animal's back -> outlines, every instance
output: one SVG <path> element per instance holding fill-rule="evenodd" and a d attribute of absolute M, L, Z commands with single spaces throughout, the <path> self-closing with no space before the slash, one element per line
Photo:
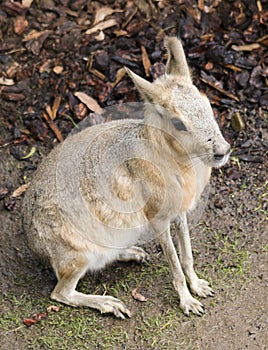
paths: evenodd
<path fill-rule="evenodd" d="M 22 207 L 22 222 L 30 247 L 42 258 L 46 260 L 50 257 L 52 248 L 64 241 L 72 244 L 76 241 L 78 246 L 84 244 L 78 234 L 79 224 L 83 224 L 83 215 L 83 211 L 89 208 L 81 208 L 81 204 L 79 196 L 81 192 L 82 181 L 86 182 L 86 188 L 82 189 L 82 196 L 89 196 L 96 192 L 96 183 L 99 179 L 96 176 L 112 176 L 100 161 L 103 157 L 105 152 L 113 151 L 116 145 L 123 143 L 129 144 L 134 140 L 138 138 L 141 128 L 141 122 L 136 120 L 120 120 L 90 127 L 74 135 L 67 138 L 63 143 L 59 145 L 47 156 L 43 160 L 39 166 L 25 196 Z M 73 224 L 78 226 L 76 230 L 72 226 L 72 220 L 77 221 Z M 99 173 L 100 170 L 106 171 L 106 173 Z M 68 225 L 68 233 L 65 231 Z M 74 237 L 69 239 L 67 235 Z M 96 165 L 99 165 L 99 171 Z"/>

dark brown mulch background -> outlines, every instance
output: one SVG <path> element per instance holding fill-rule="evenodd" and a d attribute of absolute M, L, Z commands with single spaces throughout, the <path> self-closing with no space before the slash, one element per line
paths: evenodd
<path fill-rule="evenodd" d="M 216 117 L 225 136 L 233 147 L 233 156 L 239 167 L 226 166 L 225 170 L 228 177 L 228 185 L 239 186 L 251 181 L 251 171 L 254 170 L 254 177 L 265 182 L 267 163 L 268 63 L 268 7 L 266 2 L 249 0 L 225 1 L 154 1 L 150 0 L 122 1 L 59 1 L 49 0 L 37 1 L 25 0 L 21 2 L 2 1 L 0 8 L 0 147 L 8 150 L 10 156 L 18 160 L 20 171 L 17 178 L 21 185 L 27 181 L 27 177 L 35 170 L 41 154 L 46 153 L 58 142 L 63 140 L 73 128 L 87 116 L 91 124 L 103 121 L 94 114 L 101 107 L 139 100 L 139 95 L 121 67 L 127 66 L 140 75 L 152 80 L 164 72 L 166 56 L 163 39 L 166 35 L 175 35 L 181 38 L 186 51 L 196 85 L 208 95 L 212 103 Z M 18 185 L 6 175 L 0 182 L 0 195 L 7 210 L 14 210 L 17 201 L 9 196 Z M 80 92 L 93 98 L 93 104 L 77 97 Z M 220 209 L 223 204 L 217 198 L 214 205 Z M 230 186 L 225 191 L 234 191 Z M 244 166 L 241 172 L 240 161 Z"/>
<path fill-rule="evenodd" d="M 267 196 L 264 192 L 264 185 L 267 180 L 267 154 L 268 144 L 267 129 L 268 107 L 268 6 L 266 1 L 239 0 L 229 1 L 225 0 L 205 1 L 201 0 L 169 1 L 138 0 L 128 1 L 43 0 L 38 1 L 0 1 L 0 145 L 1 159 L 0 190 L 0 211 L 4 227 L 12 228 L 12 215 L 16 216 L 19 210 L 20 200 L 11 196 L 14 190 L 29 181 L 43 155 L 65 138 L 74 127 L 88 116 L 92 124 L 100 122 L 94 113 L 99 107 L 95 101 L 102 107 L 129 102 L 138 101 L 140 97 L 122 69 L 124 65 L 151 81 L 162 73 L 167 54 L 162 41 L 167 34 L 181 37 L 192 71 L 195 84 L 209 96 L 218 122 L 226 138 L 233 146 L 232 161 L 222 170 L 213 172 L 217 176 L 220 172 L 224 175 L 215 181 L 208 209 L 220 219 L 224 218 L 227 229 L 234 230 L 235 223 L 239 218 L 241 225 L 241 234 L 246 236 L 261 226 L 263 234 L 266 230 L 264 217 L 267 213 Z M 1 236 L 0 241 L 2 288 L 8 288 L 13 277 L 11 268 L 17 268 L 11 260 L 19 254 L 9 247 L 14 246 L 14 237 Z M 95 100 L 82 100 L 76 92 L 82 92 Z M 244 187 L 249 189 L 245 196 L 236 196 Z M 217 227 L 217 218 L 213 222 Z"/>
<path fill-rule="evenodd" d="M 13 143 L 11 154 L 20 160 L 23 153 L 23 144 L 29 147 L 39 142 L 46 146 L 51 147 L 55 135 L 49 126 L 54 118 L 53 124 L 59 129 L 58 138 L 64 137 L 73 126 L 71 117 L 76 124 L 88 114 L 88 110 L 73 94 L 78 91 L 84 92 L 97 100 L 102 107 L 117 103 L 137 101 L 139 98 L 128 78 L 124 77 L 116 84 L 117 72 L 125 65 L 141 75 L 153 79 L 162 69 L 160 63 L 166 60 L 163 39 L 165 35 L 176 35 L 181 37 L 191 65 L 196 84 L 209 95 L 215 109 L 216 117 L 226 132 L 228 139 L 241 149 L 235 151 L 240 160 L 260 163 L 264 154 L 260 154 L 259 149 L 266 145 L 259 130 L 264 124 L 267 114 L 268 96 L 267 85 L 268 35 L 267 31 L 268 11 L 264 1 L 213 1 L 207 2 L 201 1 L 115 1 L 61 1 L 46 0 L 38 2 L 33 2 L 29 8 L 25 7 L 19 2 L 3 1 L 0 8 L 0 72 L 1 124 L 5 131 L 1 136 L 0 144 Z M 98 31 L 95 23 L 99 20 L 99 24 L 110 22 L 111 27 Z M 239 133 L 243 128 L 243 122 L 250 126 L 246 131 Z M 255 132 L 254 142 L 249 138 L 248 132 Z M 46 112 L 51 107 L 53 116 Z M 107 7 L 114 10 L 110 16 Z M 92 27 L 92 34 L 85 34 Z"/>

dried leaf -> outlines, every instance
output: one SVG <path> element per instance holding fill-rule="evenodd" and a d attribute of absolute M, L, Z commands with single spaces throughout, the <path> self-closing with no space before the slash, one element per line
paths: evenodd
<path fill-rule="evenodd" d="M 0 77 L 0 85 L 4 85 L 9 86 L 16 84 L 15 83 L 13 79 L 8 79 L 4 77 Z"/>
<path fill-rule="evenodd" d="M 52 110 L 50 106 L 51 105 L 45 105 L 45 108 L 48 115 L 51 120 L 53 120 L 53 115 Z"/>
<path fill-rule="evenodd" d="M 61 100 L 61 97 L 59 96 L 55 98 L 52 108 L 48 105 L 45 105 L 46 111 L 48 115 L 52 121 L 56 118 L 58 109 L 59 109 L 60 104 Z"/>
<path fill-rule="evenodd" d="M 95 40 L 99 41 L 103 41 L 105 39 L 105 35 L 103 31 L 100 31 L 98 35 L 95 36 Z"/>
<path fill-rule="evenodd" d="M 47 313 L 49 313 L 53 311 L 55 312 L 59 312 L 60 308 L 60 306 L 52 305 L 51 305 L 47 307 Z"/>
<path fill-rule="evenodd" d="M 8 14 L 8 15 L 16 17 L 15 16 L 22 14 L 26 12 L 24 6 L 18 1 L 1 1 L 0 4 L 0 9 Z"/>
<path fill-rule="evenodd" d="M 50 65 L 51 67 L 51 63 L 52 61 L 50 60 L 45 61 L 42 65 L 41 65 L 39 69 L 39 73 L 41 73 L 41 74 L 45 72 L 50 73 L 51 70 Z"/>
<path fill-rule="evenodd" d="M 112 19 L 99 23 L 86 31 L 86 34 L 92 34 L 100 30 L 103 30 L 111 27 L 117 25 L 117 23 L 115 19 Z"/>
<path fill-rule="evenodd" d="M 103 7 L 98 10 L 97 10 L 94 22 L 93 24 L 95 25 L 96 24 L 103 21 L 105 18 L 106 17 L 114 13 L 115 12 L 122 12 L 122 10 L 115 10 L 109 7 Z"/>
<path fill-rule="evenodd" d="M 201 80 L 205 83 L 212 87 L 223 94 L 234 100 L 238 102 L 240 101 L 238 97 L 237 97 L 231 93 L 230 93 L 222 88 L 218 86 L 214 83 L 204 78 L 200 78 L 200 80 Z"/>
<path fill-rule="evenodd" d="M 33 319 L 36 320 L 37 320 L 37 322 L 42 320 L 43 319 L 47 318 L 47 313 L 45 312 L 41 313 L 37 313 L 33 315 Z"/>
<path fill-rule="evenodd" d="M 132 293 L 131 293 L 133 298 L 136 300 L 143 302 L 146 302 L 148 299 L 138 292 L 138 288 L 134 288 L 132 291 Z"/>
<path fill-rule="evenodd" d="M 87 114 L 88 114 L 88 110 L 84 103 L 81 102 L 81 103 L 76 104 L 73 108 L 73 110 L 77 118 L 80 120 L 84 119 Z"/>
<path fill-rule="evenodd" d="M 92 110 L 92 111 L 97 113 L 100 114 L 104 111 L 102 109 L 96 100 L 86 94 L 82 92 L 78 92 L 74 93 L 74 95 L 89 108 L 88 109 Z"/>
<path fill-rule="evenodd" d="M 8 187 L 4 186 L 1 186 L 0 189 L 0 200 L 4 198 L 8 195 L 9 191 Z"/>
<path fill-rule="evenodd" d="M 202 11 L 204 11 L 204 0 L 198 0 L 198 8 Z"/>
<path fill-rule="evenodd" d="M 25 18 L 24 16 L 18 16 L 13 19 L 13 21 L 14 29 L 15 33 L 19 35 L 23 33 L 28 26 L 28 22 Z"/>
<path fill-rule="evenodd" d="M 257 42 L 259 42 L 264 45 L 268 45 L 268 34 L 265 35 L 257 40 Z"/>
<path fill-rule="evenodd" d="M 33 1 L 34 0 L 22 0 L 22 4 L 25 8 L 29 8 L 31 5 Z"/>
<path fill-rule="evenodd" d="M 138 7 L 135 7 L 134 11 L 132 11 L 130 15 L 128 17 L 125 22 L 122 23 L 121 27 L 123 30 L 126 26 L 127 28 L 127 26 L 136 14 L 138 11 Z"/>
<path fill-rule="evenodd" d="M 151 66 L 151 63 L 149 58 L 145 47 L 143 46 L 141 46 L 142 56 L 142 60 L 146 76 L 148 77 L 149 75 L 149 70 Z"/>
<path fill-rule="evenodd" d="M 23 320 L 23 324 L 29 327 L 32 326 L 32 325 L 37 323 L 46 318 L 47 318 L 47 313 L 37 313 L 35 314 L 34 314 L 32 318 L 24 318 Z"/>
<path fill-rule="evenodd" d="M 91 69 L 90 72 L 102 80 L 105 81 L 107 80 L 106 76 L 102 73 L 96 69 Z"/>
<path fill-rule="evenodd" d="M 122 36 L 126 36 L 128 34 L 127 31 L 123 30 L 119 29 L 121 30 L 114 30 L 114 34 L 118 37 Z"/>
<path fill-rule="evenodd" d="M 37 320 L 30 318 L 24 318 L 23 320 L 23 324 L 27 326 L 28 327 L 29 327 L 38 322 Z"/>
<path fill-rule="evenodd" d="M 235 51 L 251 51 L 255 49 L 258 49 L 260 46 L 260 44 L 256 43 L 251 43 L 253 44 L 243 45 L 238 46 L 236 45 L 232 45 L 232 49 Z"/>
<path fill-rule="evenodd" d="M 15 76 L 20 66 L 17 62 L 13 62 L 9 68 L 7 69 L 6 73 L 9 78 L 11 78 Z"/>
<path fill-rule="evenodd" d="M 35 39 L 37 39 L 44 34 L 48 34 L 52 31 L 48 30 L 45 30 L 40 32 L 34 29 L 35 30 L 31 30 L 31 32 L 26 35 L 25 36 L 22 41 L 25 42 Z"/>
<path fill-rule="evenodd" d="M 240 72 L 242 71 L 242 69 L 231 64 L 227 64 L 223 66 L 226 67 L 233 70 L 233 71 Z"/>
<path fill-rule="evenodd" d="M 43 113 L 43 116 L 46 121 L 48 125 L 55 134 L 58 140 L 58 141 L 63 142 L 64 140 L 62 135 L 60 131 L 54 122 L 50 119 L 46 113 Z"/>
<path fill-rule="evenodd" d="M 66 10 L 64 10 L 66 14 L 67 14 L 73 17 L 77 17 L 75 18 L 79 17 L 79 12 L 71 10 L 72 9 L 66 8 L 64 9 Z"/>
<path fill-rule="evenodd" d="M 2 95 L 3 99 L 7 100 L 8 101 L 21 101 L 25 99 L 25 95 L 21 93 L 10 93 L 2 92 Z"/>
<path fill-rule="evenodd" d="M 61 100 L 61 96 L 57 96 L 54 101 L 52 108 L 52 120 L 54 120 L 56 118 L 58 110 L 60 106 Z"/>
<path fill-rule="evenodd" d="M 32 35 L 30 35 L 30 34 L 23 39 L 23 41 L 27 41 L 25 45 L 25 46 L 29 52 L 30 51 L 35 55 L 39 55 L 40 53 L 41 48 L 42 48 L 45 41 L 49 35 L 52 31 L 48 30 L 46 30 L 41 32 L 31 31 Z"/>
<path fill-rule="evenodd" d="M 111 87 L 115 87 L 122 79 L 126 74 L 126 72 L 125 67 L 124 69 L 123 67 L 119 69 L 116 74 L 116 78 L 114 82 L 110 83 Z"/>
<path fill-rule="evenodd" d="M 30 183 L 28 183 L 23 185 L 22 185 L 15 190 L 12 194 L 11 197 L 13 197 L 13 198 L 21 196 L 21 194 L 25 192 L 28 187 L 29 187 Z"/>
<path fill-rule="evenodd" d="M 259 13 L 260 12 L 262 12 L 263 8 L 260 0 L 257 0 L 257 5 Z"/>
<path fill-rule="evenodd" d="M 146 18 L 149 19 L 153 17 L 157 14 L 157 10 L 153 2 L 144 0 L 136 0 L 135 3 L 139 9 L 139 10 L 145 14 L 146 14 Z"/>

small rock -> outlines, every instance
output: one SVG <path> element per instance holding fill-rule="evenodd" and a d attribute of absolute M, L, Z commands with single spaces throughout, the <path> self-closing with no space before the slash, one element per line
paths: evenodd
<path fill-rule="evenodd" d="M 243 161 L 248 162 L 259 163 L 263 163 L 264 159 L 264 157 L 256 155 L 257 156 L 253 155 L 238 155 L 238 158 Z"/>
<path fill-rule="evenodd" d="M 18 16 L 13 19 L 14 31 L 16 34 L 20 35 L 26 30 L 28 26 L 28 22 L 25 18 L 24 16 Z"/>
<path fill-rule="evenodd" d="M 97 69 L 104 70 L 109 66 L 110 60 L 108 54 L 105 52 L 104 52 L 97 54 L 95 57 L 95 64 Z"/>
<path fill-rule="evenodd" d="M 4 206 L 6 210 L 11 211 L 13 211 L 15 209 L 16 205 L 16 200 L 14 198 L 10 198 L 8 199 L 4 202 Z"/>
<path fill-rule="evenodd" d="M 248 85 L 248 83 L 250 76 L 249 72 L 247 70 L 243 70 L 243 71 L 239 73 L 235 76 L 235 80 L 244 88 L 246 88 Z"/>
<path fill-rule="evenodd" d="M 264 106 L 268 106 L 268 94 L 265 94 L 261 96 L 259 100 L 261 105 Z"/>
<path fill-rule="evenodd" d="M 242 144 L 241 143 L 241 148 L 248 148 L 252 146 L 252 140 L 249 139 L 246 141 Z"/>
<path fill-rule="evenodd" d="M 53 72 L 58 75 L 62 73 L 64 69 L 62 66 L 56 66 L 53 68 Z"/>
<path fill-rule="evenodd" d="M 217 198 L 216 200 L 215 198 L 214 205 L 215 207 L 219 209 L 223 209 L 224 205 L 224 199 L 222 198 Z"/>
<path fill-rule="evenodd" d="M 231 120 L 231 124 L 232 128 L 236 131 L 241 131 L 245 128 L 245 124 L 243 119 L 240 113 L 241 112 L 235 112 L 232 117 Z"/>

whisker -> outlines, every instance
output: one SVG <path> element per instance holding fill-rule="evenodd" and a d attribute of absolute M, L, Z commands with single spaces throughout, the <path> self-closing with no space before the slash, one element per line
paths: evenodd
<path fill-rule="evenodd" d="M 189 163 L 188 161 L 186 165 L 184 162 L 184 166 L 180 166 L 181 170 L 189 170 L 193 168 L 199 163 L 200 163 L 204 160 L 208 158 L 206 157 L 209 156 L 209 153 L 203 153 L 203 154 L 191 156 L 189 158 Z"/>

